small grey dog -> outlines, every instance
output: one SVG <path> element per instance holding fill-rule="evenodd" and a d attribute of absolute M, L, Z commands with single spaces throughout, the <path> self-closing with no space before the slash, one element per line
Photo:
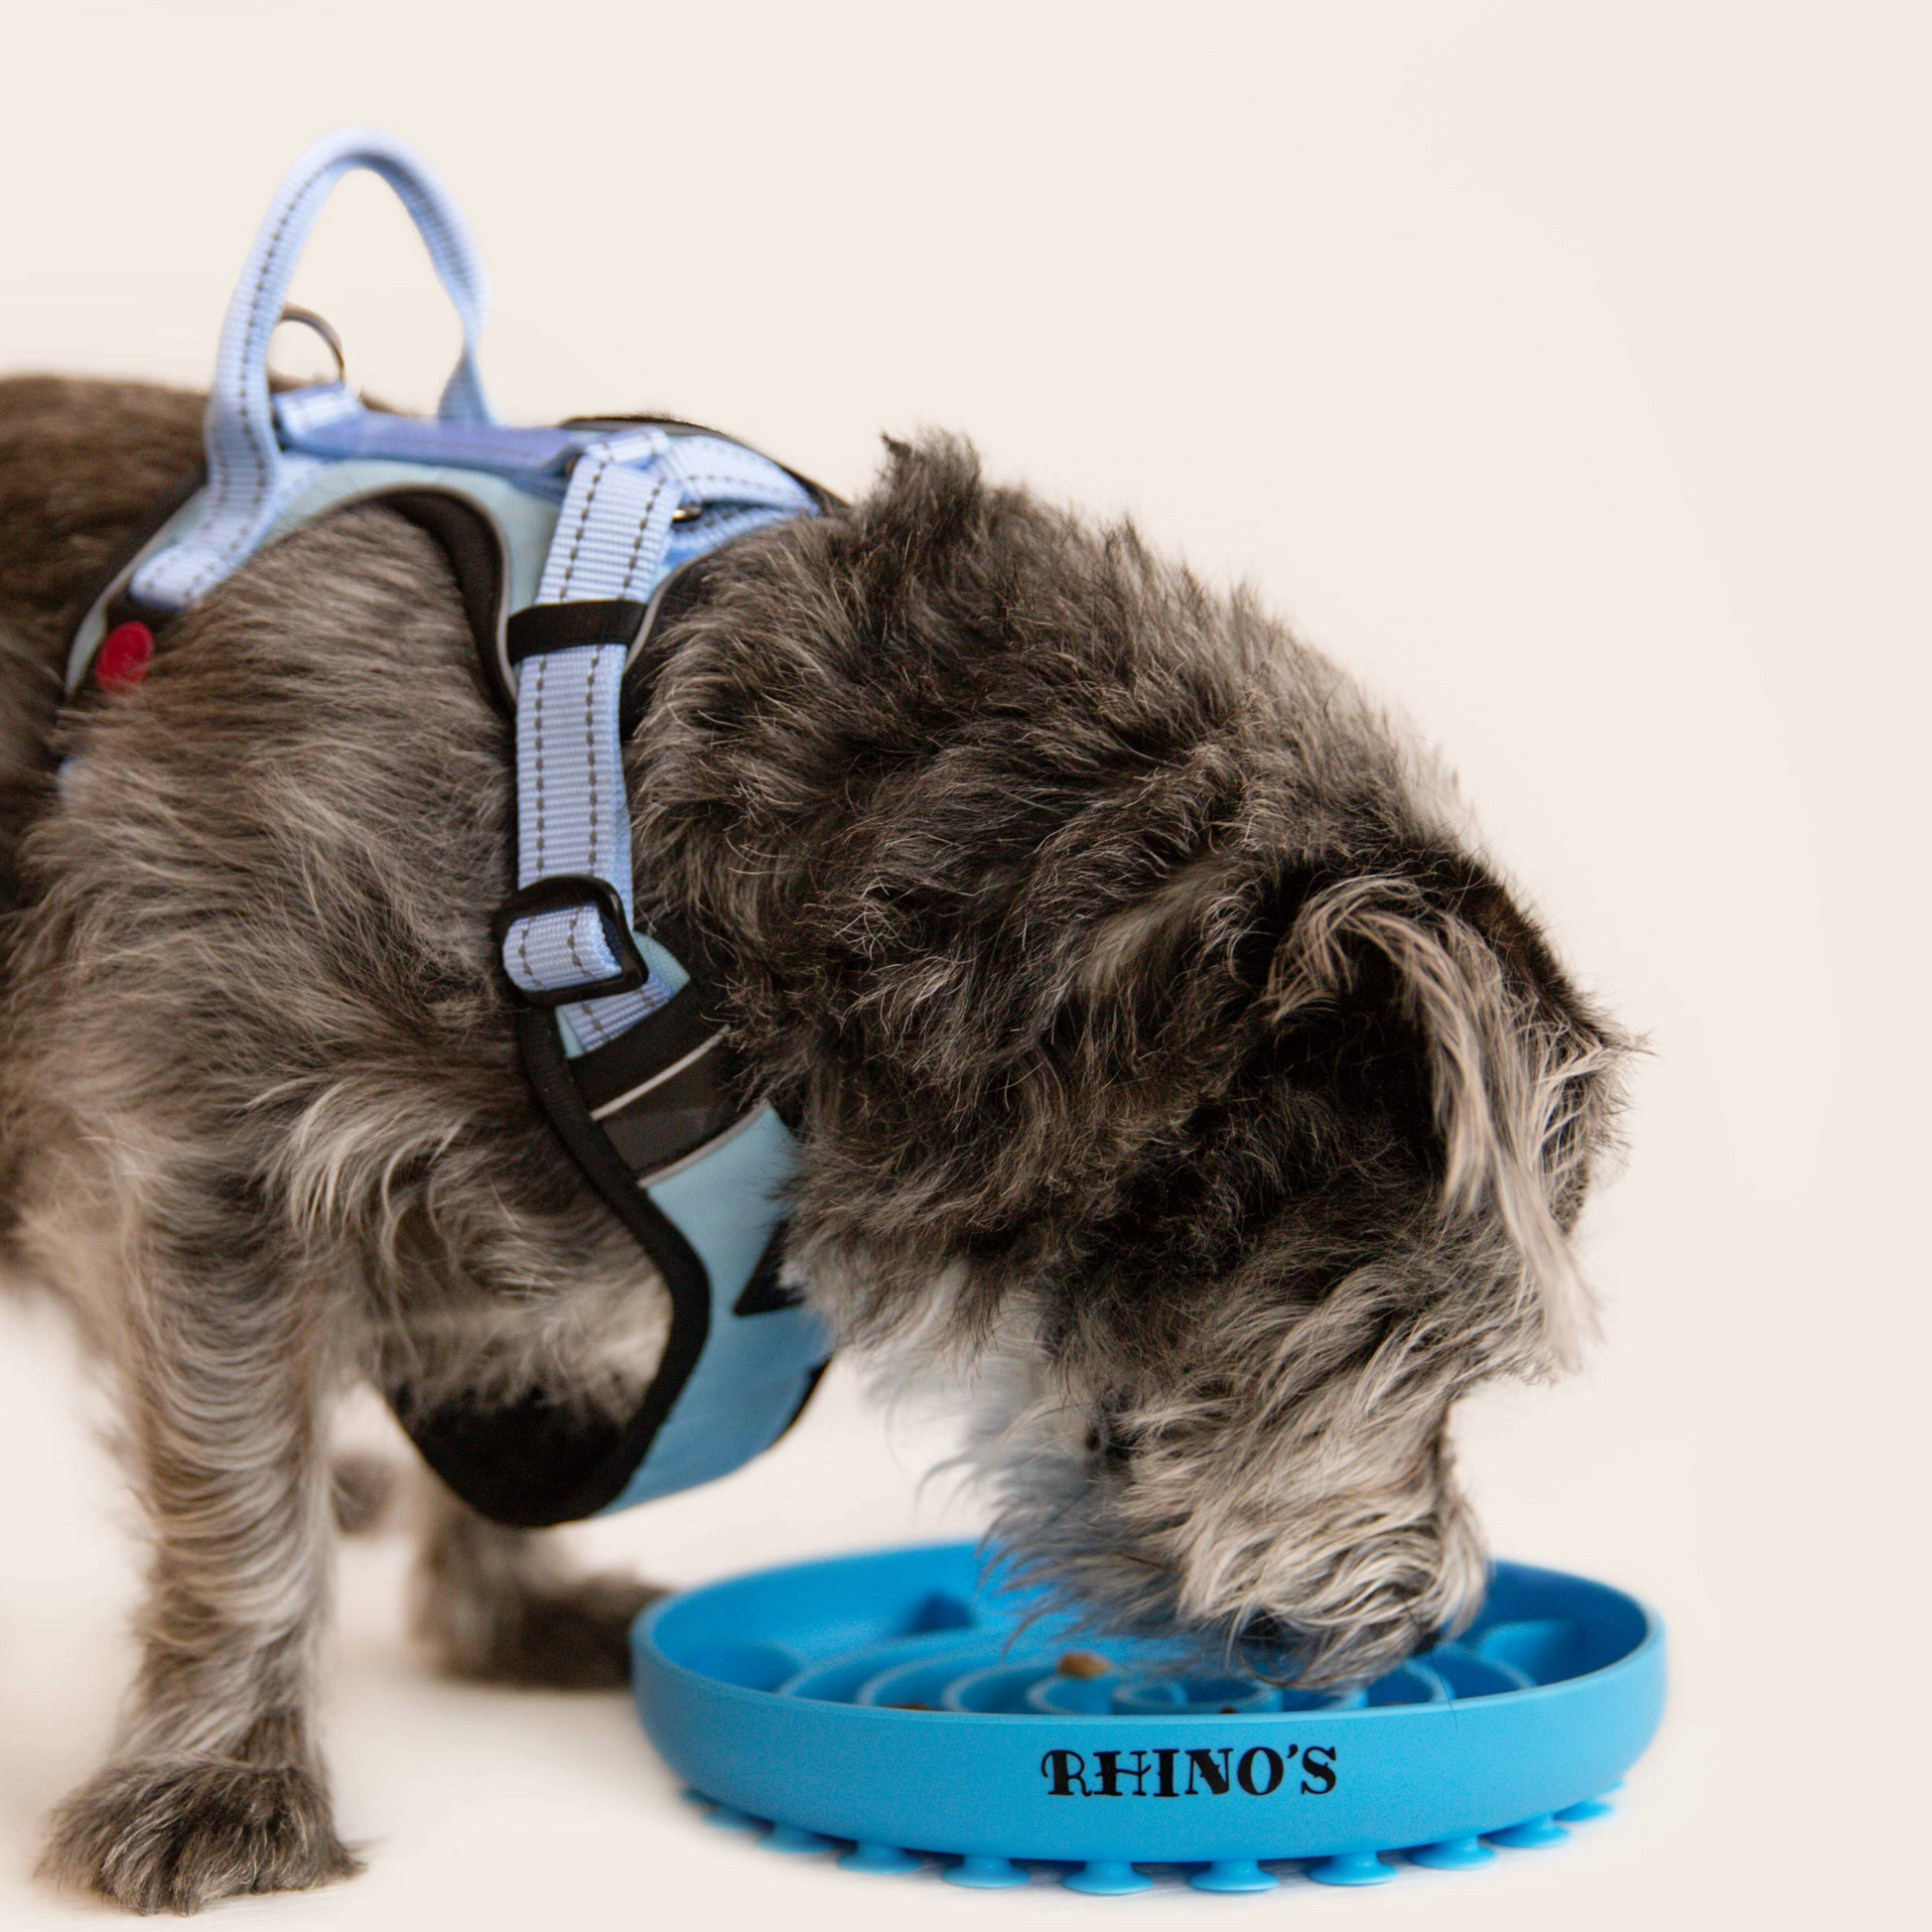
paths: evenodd
<path fill-rule="evenodd" d="M 1540 929 L 1470 842 L 1441 776 L 1338 670 L 1242 598 L 1216 596 L 1142 544 L 986 482 L 961 444 L 898 445 L 859 505 L 746 537 L 718 554 L 670 624 L 651 704 L 628 748 L 639 913 L 702 933 L 725 967 L 731 1035 L 746 1067 L 800 1127 L 786 1276 L 890 1383 L 953 1388 L 998 1506 L 996 1535 L 1028 1571 L 1117 1627 L 1181 1626 L 1326 1685 L 1379 1673 L 1470 1615 L 1485 1581 L 1479 1535 L 1453 1482 L 1446 1425 L 1456 1397 L 1485 1378 L 1568 1367 L 1591 1324 L 1569 1237 L 1615 1113 L 1623 1039 L 1563 973 Z M 663 1287 L 546 1126 L 521 1074 L 489 925 L 508 868 L 512 763 L 444 553 L 390 508 L 347 509 L 268 550 L 186 618 L 137 691 L 64 708 L 60 666 L 91 581 L 198 454 L 202 399 L 152 387 L 27 378 L 0 383 L 0 898 L 5 910 L 0 1183 L 10 1253 L 69 1301 L 117 1386 L 120 1446 L 152 1535 L 139 1675 L 112 1760 L 59 1812 L 49 1869 L 146 1912 L 324 1881 L 356 1868 L 335 1829 L 311 1717 L 330 1586 L 332 1403 L 355 1382 L 621 1411 L 651 1375 L 666 1327 Z M 450 1668 L 499 1681 L 613 1683 L 642 1585 L 569 1574 L 537 1533 L 498 1528 L 445 1497 L 427 1530 L 418 1618 Z"/>

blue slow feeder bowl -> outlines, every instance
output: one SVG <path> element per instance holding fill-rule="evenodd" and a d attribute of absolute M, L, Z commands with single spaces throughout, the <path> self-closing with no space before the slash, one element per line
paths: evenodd
<path fill-rule="evenodd" d="M 1330 1697 L 1198 1672 L 1198 1659 L 1173 1643 L 1082 1639 L 1064 1618 L 1027 1623 L 1028 1598 L 988 1586 L 978 1550 L 963 1544 L 876 1553 L 770 1570 L 685 1593 L 652 1607 L 633 1631 L 635 1700 L 650 1739 L 724 1826 L 762 1831 L 771 1850 L 808 1853 L 850 1843 L 840 1863 L 857 1869 L 911 1870 L 925 1854 L 950 1858 L 953 1882 L 990 1887 L 1026 1882 L 1016 1859 L 1071 1864 L 1070 1887 L 1102 1893 L 1145 1889 L 1137 1864 L 1181 1864 L 1202 1890 L 1256 1890 L 1276 1882 L 1260 1861 L 1305 1860 L 1323 1883 L 1370 1884 L 1394 1875 L 1379 1855 L 1405 1850 L 1417 1863 L 1457 1868 L 1490 1861 L 1489 1842 L 1526 1849 L 1560 1842 L 1640 1755 L 1659 1725 L 1665 1694 L 1664 1638 L 1658 1619 L 1630 1596 L 1582 1578 L 1511 1564 L 1497 1565 L 1482 1615 L 1464 1635 L 1358 1691 Z"/>

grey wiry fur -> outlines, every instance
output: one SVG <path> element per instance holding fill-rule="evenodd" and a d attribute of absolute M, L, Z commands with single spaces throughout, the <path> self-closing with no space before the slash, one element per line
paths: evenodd
<path fill-rule="evenodd" d="M 763 1088 L 801 1124 L 789 1270 L 888 1384 L 938 1383 L 964 1394 L 1007 1541 L 1031 1570 L 1117 1622 L 1179 1622 L 1320 1684 L 1376 1672 L 1469 1612 L 1482 1564 L 1444 1436 L 1454 1397 L 1484 1377 L 1567 1365 L 1590 1321 L 1567 1240 L 1612 1112 L 1618 1042 L 1457 826 L 1439 781 L 1342 675 L 1244 600 L 1215 597 L 1142 546 L 982 483 L 969 452 L 938 440 L 900 449 L 857 509 L 745 540 L 706 567 L 630 753 L 639 906 L 704 934 L 725 964 L 736 1042 Z M 664 1329 L 662 1291 L 539 1120 L 517 1070 L 487 920 L 507 882 L 509 763 L 442 555 L 388 510 L 350 510 L 263 555 L 179 626 L 139 692 L 56 718 L 52 673 L 86 579 L 193 440 L 194 398 L 90 384 L 0 384 L 0 667 L 19 728 L 0 749 L 0 881 L 8 893 L 3 1176 L 18 1252 L 69 1292 L 121 1380 L 129 1464 L 155 1533 L 143 1671 L 116 1764 L 63 1814 L 54 1867 L 142 1908 L 327 1878 L 347 1865 L 328 1824 L 309 1718 L 330 1510 L 324 1405 L 352 1379 L 621 1408 L 650 1372 Z M 559 1580 L 531 1542 L 449 1509 L 431 1535 L 423 1619 L 450 1661 L 484 1676 L 607 1678 L 636 1587 Z"/>
<path fill-rule="evenodd" d="M 429 1519 L 415 1584 L 414 1623 L 451 1668 L 482 1681 L 562 1689 L 618 1688 L 628 1682 L 628 1631 L 637 1614 L 661 1592 L 621 1576 L 575 1577 L 565 1571 L 544 1541 L 483 1519 L 433 1482 L 424 1484 Z"/>

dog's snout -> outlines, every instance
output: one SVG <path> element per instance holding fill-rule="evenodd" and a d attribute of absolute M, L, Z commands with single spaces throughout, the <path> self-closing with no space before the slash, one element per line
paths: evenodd
<path fill-rule="evenodd" d="M 1306 1650 L 1309 1632 L 1298 1628 L 1290 1617 L 1271 1610 L 1263 1610 L 1244 1617 L 1235 1632 L 1235 1645 L 1259 1676 L 1290 1681 L 1296 1673 L 1295 1659 Z M 1416 1616 L 1396 1619 L 1407 1624 L 1406 1636 L 1401 1648 L 1405 1654 L 1420 1654 L 1432 1649 L 1449 1633 L 1445 1625 Z"/>

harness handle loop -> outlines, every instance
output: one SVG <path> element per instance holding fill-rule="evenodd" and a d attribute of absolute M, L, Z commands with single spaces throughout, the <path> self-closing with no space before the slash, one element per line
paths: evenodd
<path fill-rule="evenodd" d="M 409 145 L 379 130 L 349 127 L 325 136 L 305 151 L 284 178 L 255 238 L 224 321 L 206 420 L 208 488 L 204 513 L 188 538 L 153 558 L 140 575 L 138 595 L 168 610 L 191 605 L 249 555 L 311 466 L 285 455 L 278 441 L 267 376 L 267 353 L 297 265 L 331 192 L 345 175 L 364 168 L 388 183 L 413 220 L 463 327 L 463 352 L 440 398 L 439 415 L 446 421 L 486 424 L 495 422 L 479 373 L 475 349 L 489 307 L 486 277 L 470 227 L 442 183 Z"/>

